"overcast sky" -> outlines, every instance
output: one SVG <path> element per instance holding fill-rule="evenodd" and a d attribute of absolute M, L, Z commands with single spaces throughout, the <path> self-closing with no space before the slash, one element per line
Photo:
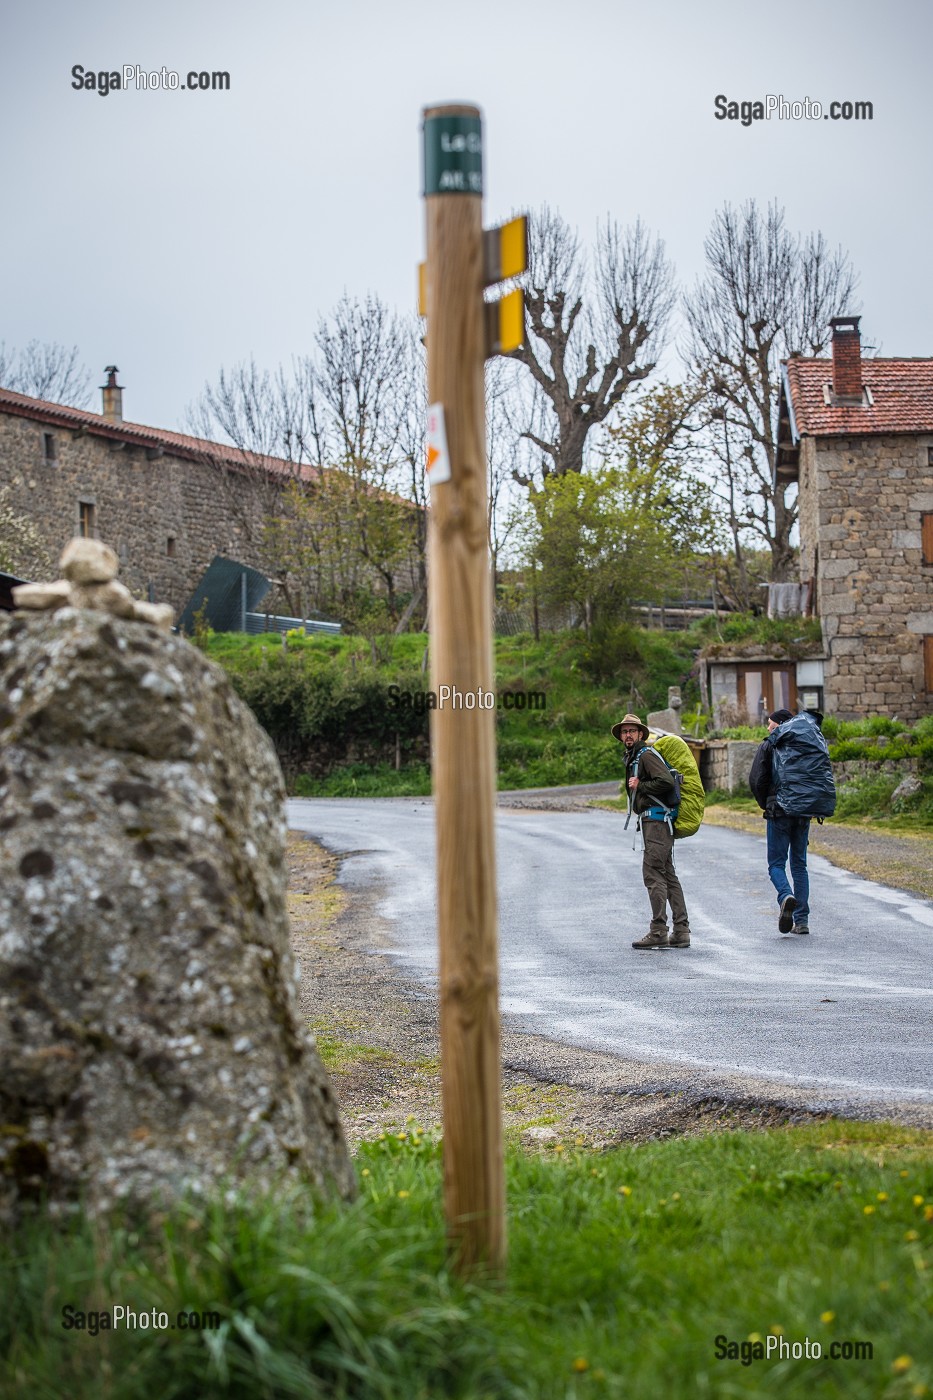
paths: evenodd
<path fill-rule="evenodd" d="M 701 269 L 703 237 L 723 201 L 779 201 L 793 230 L 819 230 L 848 249 L 861 276 L 862 340 L 889 355 L 933 356 L 933 315 L 930 55 L 933 51 L 933 6 L 925 0 L 784 0 L 771 6 L 742 0 L 591 0 L 582 8 L 560 0 L 480 0 L 462 6 L 417 0 L 162 0 L 156 5 L 134 0 L 6 0 L 0 44 L 0 112 L 3 134 L 3 287 L 0 340 L 18 348 L 33 338 L 76 345 L 101 384 L 105 364 L 119 365 L 127 420 L 176 429 L 208 378 L 250 356 L 269 368 L 311 348 L 314 328 L 341 296 L 374 293 L 400 311 L 414 309 L 416 265 L 423 255 L 420 111 L 432 102 L 476 101 L 485 115 L 486 225 L 549 201 L 589 240 L 606 212 L 626 224 L 637 216 L 665 239 L 682 284 L 691 285 Z M 91 91 L 72 87 L 75 64 L 95 73 L 137 64 L 143 70 L 230 72 L 230 91 Z M 737 101 L 766 99 L 872 102 L 873 120 L 773 120 L 745 125 L 714 117 L 717 93 Z"/>

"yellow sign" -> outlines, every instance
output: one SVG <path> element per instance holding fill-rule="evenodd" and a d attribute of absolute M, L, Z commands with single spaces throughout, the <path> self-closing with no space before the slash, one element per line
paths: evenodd
<path fill-rule="evenodd" d="M 496 354 L 508 354 L 519 348 L 524 343 L 524 299 L 522 290 L 519 288 L 496 301 L 485 304 L 486 322 L 486 357 Z"/>
<path fill-rule="evenodd" d="M 503 225 L 484 231 L 484 284 L 488 286 L 505 279 L 519 275 L 527 269 L 527 220 L 525 216 L 520 216 Z"/>

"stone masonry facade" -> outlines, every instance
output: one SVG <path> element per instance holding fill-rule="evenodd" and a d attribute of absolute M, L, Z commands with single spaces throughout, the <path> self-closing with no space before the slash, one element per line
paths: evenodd
<path fill-rule="evenodd" d="M 821 620 L 824 710 L 845 719 L 879 714 L 913 723 L 933 710 L 933 358 L 862 358 L 860 316 L 840 315 L 831 318 L 830 358 L 794 356 L 783 362 L 773 480 L 777 489 L 798 484 L 801 583 L 806 586 L 810 609 Z"/>
<path fill-rule="evenodd" d="M 0 487 L 6 487 L 12 508 L 31 519 L 41 531 L 50 556 L 56 560 L 70 537 L 89 533 L 111 544 L 120 558 L 120 577 L 139 598 L 170 604 L 178 615 L 214 555 L 222 554 L 259 569 L 264 566 L 254 542 L 261 538 L 261 501 L 245 482 L 237 495 L 237 485 L 217 462 L 191 460 L 167 451 L 73 427 L 55 425 L 46 419 L 4 413 L 0 404 Z"/>
<path fill-rule="evenodd" d="M 924 638 L 933 635 L 933 567 L 923 562 L 920 516 L 933 510 L 933 433 L 850 437 L 803 437 L 800 444 L 799 481 L 801 580 L 815 579 L 814 609 L 822 623 L 826 708 L 843 719 L 881 713 L 910 723 L 930 712 L 933 698 L 925 689 Z"/>

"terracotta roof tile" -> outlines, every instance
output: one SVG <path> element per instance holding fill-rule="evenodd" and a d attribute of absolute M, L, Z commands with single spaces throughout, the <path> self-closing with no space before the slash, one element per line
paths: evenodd
<path fill-rule="evenodd" d="M 183 459 L 203 462 L 207 460 L 233 468 L 256 470 L 260 466 L 272 475 L 297 476 L 303 480 L 314 480 L 321 474 L 319 468 L 304 463 L 300 467 L 283 459 L 249 454 L 231 446 L 179 433 L 128 422 L 111 422 L 99 414 L 30 397 L 4 388 L 0 388 L 0 411 L 28 418 L 72 431 L 84 431 L 93 435 L 146 448 L 161 448 L 164 452 Z"/>
<path fill-rule="evenodd" d="M 785 362 L 797 431 L 800 436 L 857 436 L 869 434 L 933 432 L 933 359 L 862 359 L 862 384 L 870 390 L 872 404 L 840 405 L 827 404 L 823 386 L 832 383 L 832 359 L 807 359 L 800 357 Z"/>

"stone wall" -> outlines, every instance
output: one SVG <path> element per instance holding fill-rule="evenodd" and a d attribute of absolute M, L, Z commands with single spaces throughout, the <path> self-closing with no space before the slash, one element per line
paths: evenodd
<path fill-rule="evenodd" d="M 710 740 L 705 742 L 697 757 L 704 789 L 708 792 L 715 790 L 749 795 L 748 777 L 752 762 L 759 745 L 756 741 Z M 837 787 L 854 780 L 882 775 L 900 780 L 919 771 L 919 762 L 911 757 L 902 759 L 854 760 L 833 763 L 833 772 Z"/>
<path fill-rule="evenodd" d="M 759 745 L 758 741 L 711 740 L 706 742 L 700 754 L 699 763 L 701 777 L 705 791 L 716 790 L 730 792 L 748 792 L 748 775 Z"/>
<path fill-rule="evenodd" d="M 263 563 L 252 541 L 260 536 L 262 516 L 257 497 L 245 480 L 239 484 L 210 462 L 201 463 L 166 454 L 155 457 L 147 448 L 115 443 L 89 433 L 83 434 L 22 417 L 0 413 L 0 484 L 9 488 L 12 508 L 33 520 L 42 533 L 50 556 L 57 559 L 68 539 L 81 533 L 81 503 L 94 506 L 94 534 L 109 541 L 119 554 L 121 578 L 136 595 L 171 604 L 179 613 L 214 555 L 223 554 L 260 569 Z M 55 461 L 46 461 L 45 434 L 54 438 Z"/>
<path fill-rule="evenodd" d="M 817 576 L 815 608 L 822 621 L 825 656 L 824 683 L 825 711 L 846 719 L 881 712 L 911 723 L 932 710 L 933 699 L 924 686 L 923 636 L 933 634 L 933 566 L 922 564 L 921 513 L 933 510 L 933 471 L 928 460 L 933 434 L 801 440 L 799 485 L 802 581 Z"/>

